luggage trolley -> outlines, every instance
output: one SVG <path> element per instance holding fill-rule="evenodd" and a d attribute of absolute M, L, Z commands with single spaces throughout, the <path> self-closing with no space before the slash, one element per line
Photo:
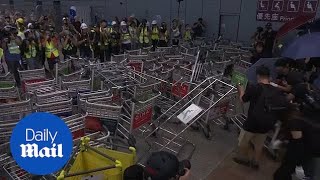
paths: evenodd
<path fill-rule="evenodd" d="M 126 138 L 131 146 L 135 146 L 135 139 L 133 135 L 134 131 L 140 128 L 146 124 L 151 122 L 154 112 L 153 114 L 154 109 L 155 101 L 161 94 L 161 92 L 156 92 L 161 82 L 148 81 L 127 90 L 131 95 L 132 99 L 125 100 L 123 103 L 123 113 L 121 117 L 121 122 L 118 127 L 118 131 L 122 136 Z"/>
<path fill-rule="evenodd" d="M 9 119 L 12 120 L 19 120 L 28 114 L 32 111 L 32 108 L 30 99 L 23 101 L 18 101 L 4 104 L 0 104 L 0 121 L 4 122 Z"/>
<path fill-rule="evenodd" d="M 25 91 L 25 84 L 28 83 L 33 83 L 45 81 L 46 79 L 45 69 L 43 67 L 42 69 L 28 70 L 24 70 L 22 71 L 18 70 L 21 82 L 22 82 L 22 89 L 24 93 Z"/>
<path fill-rule="evenodd" d="M 161 150 L 167 150 L 179 155 L 183 154 L 182 151 L 187 149 L 193 152 L 196 146 L 190 142 L 187 138 L 182 136 L 183 132 L 184 132 L 196 122 L 202 118 L 223 99 L 231 93 L 235 88 L 232 86 L 212 77 L 202 82 L 195 87 L 186 95 L 178 101 L 155 120 L 150 126 L 154 125 L 157 127 L 146 136 L 145 140 L 150 147 L 150 151 Z M 208 107 L 202 107 L 200 103 L 201 97 L 209 90 L 217 84 L 222 84 L 228 87 L 226 91 L 221 95 L 214 98 Z M 168 124 L 171 120 L 179 120 L 183 122 L 183 126 L 182 124 L 175 126 Z M 173 113 L 168 113 L 173 109 L 177 110 Z M 158 134 L 155 138 L 154 133 Z M 165 120 L 161 119 L 165 118 Z"/>
<path fill-rule="evenodd" d="M 1 101 L 5 100 L 10 99 L 20 100 L 20 95 L 17 87 L 16 87 L 14 82 L 12 81 L 1 81 L 0 84 L 0 104 L 1 102 Z"/>

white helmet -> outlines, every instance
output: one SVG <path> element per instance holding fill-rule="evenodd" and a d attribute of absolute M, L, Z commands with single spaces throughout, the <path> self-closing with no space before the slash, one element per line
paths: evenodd
<path fill-rule="evenodd" d="M 28 23 L 27 27 L 29 28 L 33 27 L 33 24 L 32 23 Z"/>
<path fill-rule="evenodd" d="M 157 25 L 157 21 L 155 20 L 153 20 L 152 23 L 152 25 Z"/>
<path fill-rule="evenodd" d="M 80 27 L 82 29 L 87 29 L 89 27 L 84 23 L 82 23 Z"/>
<path fill-rule="evenodd" d="M 126 26 L 128 24 L 124 21 L 123 21 L 119 24 L 122 26 Z"/>
<path fill-rule="evenodd" d="M 112 24 L 112 26 L 117 24 L 117 22 L 116 21 L 112 21 L 111 26 Z"/>

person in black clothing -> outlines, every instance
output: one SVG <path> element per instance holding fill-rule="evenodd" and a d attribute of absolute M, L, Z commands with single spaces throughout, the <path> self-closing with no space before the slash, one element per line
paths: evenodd
<path fill-rule="evenodd" d="M 315 102 L 310 103 L 310 101 L 308 100 L 299 106 L 296 104 L 291 106 L 287 113 L 288 115 L 288 119 L 286 123 L 288 138 L 289 136 L 289 142 L 287 145 L 287 151 L 285 155 L 281 165 L 274 174 L 274 180 L 292 180 L 292 175 L 295 171 L 296 166 L 298 166 L 302 164 L 306 178 L 312 180 L 316 180 L 320 179 L 320 144 L 317 142 L 320 138 L 320 123 L 319 119 L 320 113 L 319 104 L 315 106 Z"/>
<path fill-rule="evenodd" d="M 251 57 L 250 62 L 251 64 L 255 64 L 259 59 L 264 58 L 266 57 L 264 53 L 264 44 L 262 42 L 258 42 L 255 47 L 255 51 L 253 52 L 253 56 Z"/>
<path fill-rule="evenodd" d="M 247 118 L 243 125 L 243 128 L 240 134 L 239 139 L 239 154 L 234 158 L 234 162 L 257 169 L 259 168 L 259 162 L 267 135 L 268 132 L 273 129 L 278 117 L 279 112 L 276 113 L 270 110 L 276 103 L 278 107 L 279 106 L 285 106 L 286 102 L 285 98 L 279 90 L 271 85 L 270 84 L 270 70 L 266 67 L 262 66 L 258 67 L 256 72 L 257 76 L 258 84 L 254 85 L 248 85 L 245 91 L 239 84 L 238 89 L 241 101 L 246 102 L 250 102 L 250 105 Z M 254 147 L 253 159 L 249 159 L 249 154 L 252 143 Z"/>
<path fill-rule="evenodd" d="M 276 35 L 276 32 L 272 29 L 272 25 L 271 23 L 267 23 L 265 27 L 265 32 L 263 34 L 263 38 L 265 47 L 264 51 L 267 56 L 268 57 L 272 57 L 273 48 Z"/>
<path fill-rule="evenodd" d="M 295 71 L 291 69 L 290 63 L 290 59 L 278 59 L 275 64 L 276 70 L 278 74 L 278 81 L 276 86 L 280 89 L 285 92 L 290 93 L 290 92 L 294 94 L 301 86 L 305 86 L 305 79 L 304 74 L 298 71 Z"/>
<path fill-rule="evenodd" d="M 92 57 L 91 43 L 90 40 L 89 30 L 86 24 L 83 23 L 81 26 L 81 32 L 78 42 L 80 52 L 80 56 L 83 57 Z"/>
<path fill-rule="evenodd" d="M 204 23 L 203 24 L 203 19 L 201 18 L 200 17 L 196 23 L 194 23 L 192 30 L 193 28 L 194 35 L 193 33 L 195 39 L 196 36 L 197 37 L 202 37 L 206 27 Z"/>

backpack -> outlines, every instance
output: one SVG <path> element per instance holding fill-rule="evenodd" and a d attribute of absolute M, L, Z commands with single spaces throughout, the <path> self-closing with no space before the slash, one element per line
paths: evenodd
<path fill-rule="evenodd" d="M 257 127 L 266 131 L 269 131 L 273 129 L 277 121 L 280 120 L 280 116 L 287 108 L 288 103 L 285 96 L 282 94 L 280 90 L 276 88 L 271 86 L 261 85 L 262 89 L 261 93 L 258 97 L 258 99 L 253 109 L 252 115 L 256 122 Z"/>

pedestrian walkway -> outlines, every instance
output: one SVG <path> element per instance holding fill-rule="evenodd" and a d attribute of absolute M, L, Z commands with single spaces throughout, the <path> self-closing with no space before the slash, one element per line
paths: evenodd
<path fill-rule="evenodd" d="M 230 154 L 226 157 L 226 158 L 217 168 L 212 171 L 206 179 L 209 180 L 221 180 L 219 179 L 228 180 L 273 180 L 272 176 L 275 171 L 279 165 L 280 164 L 276 162 L 265 157 L 263 159 L 263 163 L 261 163 L 259 171 L 251 170 L 253 169 L 240 165 L 239 165 L 233 162 L 232 158 L 233 158 L 235 154 L 234 152 Z"/>

